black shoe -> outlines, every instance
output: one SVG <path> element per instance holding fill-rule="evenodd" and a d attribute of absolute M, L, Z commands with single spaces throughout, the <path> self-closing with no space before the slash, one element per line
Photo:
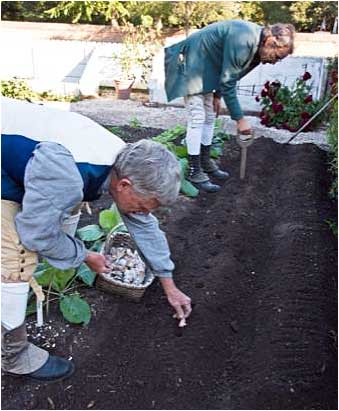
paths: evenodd
<path fill-rule="evenodd" d="M 210 193 L 216 192 L 220 190 L 220 186 L 214 184 L 210 181 L 208 176 L 202 171 L 200 163 L 200 155 L 188 155 L 189 166 L 189 170 L 187 179 L 197 188 L 200 190 Z"/>
<path fill-rule="evenodd" d="M 210 153 L 211 145 L 207 146 L 201 145 L 201 166 L 204 172 L 205 172 L 211 177 L 213 177 L 222 181 L 226 180 L 229 176 L 229 173 L 225 171 L 220 170 L 215 161 L 210 158 Z"/>
<path fill-rule="evenodd" d="M 47 381 L 54 382 L 60 381 L 69 377 L 72 375 L 75 369 L 74 363 L 65 359 L 61 357 L 55 356 L 50 355 L 46 363 L 42 367 L 35 371 L 29 374 L 21 375 L 37 381 L 43 382 Z"/>
<path fill-rule="evenodd" d="M 230 176 L 228 172 L 218 169 L 208 173 L 209 176 L 213 178 L 220 179 L 218 180 L 224 181 L 230 177 L 228 176 Z"/>
<path fill-rule="evenodd" d="M 214 193 L 219 191 L 221 187 L 218 185 L 211 183 L 208 179 L 208 181 L 201 182 L 197 183 L 197 182 L 190 181 L 195 187 L 202 191 L 209 193 Z"/>

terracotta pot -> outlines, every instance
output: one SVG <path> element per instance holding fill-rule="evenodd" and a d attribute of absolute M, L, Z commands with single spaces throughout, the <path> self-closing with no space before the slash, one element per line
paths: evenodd
<path fill-rule="evenodd" d="M 132 80 L 114 80 L 117 99 L 121 99 L 124 100 L 129 99 L 132 88 L 133 85 L 135 80 L 134 79 Z"/>

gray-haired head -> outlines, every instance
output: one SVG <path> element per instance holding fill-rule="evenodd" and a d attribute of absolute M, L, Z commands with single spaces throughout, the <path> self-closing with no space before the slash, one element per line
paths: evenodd
<path fill-rule="evenodd" d="M 271 26 L 270 27 L 271 32 L 272 34 L 276 39 L 276 43 L 278 47 L 283 47 L 288 49 L 288 53 L 291 54 L 293 53 L 294 47 L 295 27 L 291 24 L 286 24 L 278 23 Z"/>
<path fill-rule="evenodd" d="M 158 200 L 161 205 L 168 205 L 174 202 L 178 195 L 180 187 L 180 168 L 179 163 L 173 153 L 160 144 L 149 140 L 141 140 L 135 143 L 128 143 L 121 151 L 118 155 L 113 168 L 118 178 L 127 178 L 132 182 L 135 193 L 145 198 L 154 198 Z"/>
<path fill-rule="evenodd" d="M 278 23 L 273 25 L 265 27 L 263 30 L 263 38 L 259 47 L 259 53 L 261 62 L 266 63 L 274 63 L 284 58 L 293 53 L 294 47 L 294 40 L 295 30 L 293 24 L 288 24 Z"/>
<path fill-rule="evenodd" d="M 294 49 L 294 45 L 295 29 L 293 25 L 291 24 L 276 23 L 276 24 L 271 25 L 264 28 L 264 36 L 272 35 L 275 39 L 276 46 L 280 48 L 287 48 L 288 54 L 292 54 Z"/>

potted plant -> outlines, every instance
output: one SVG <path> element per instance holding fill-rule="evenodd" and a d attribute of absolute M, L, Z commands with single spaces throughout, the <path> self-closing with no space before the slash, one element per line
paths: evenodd
<path fill-rule="evenodd" d="M 152 60 L 157 44 L 155 31 L 150 28 L 143 25 L 142 26 L 134 27 L 131 23 L 126 25 L 124 39 L 120 46 L 119 50 L 113 54 L 113 58 L 117 61 L 119 67 L 117 75 L 114 81 L 117 99 L 128 99 L 135 81 L 145 80 L 146 77 L 151 66 Z"/>

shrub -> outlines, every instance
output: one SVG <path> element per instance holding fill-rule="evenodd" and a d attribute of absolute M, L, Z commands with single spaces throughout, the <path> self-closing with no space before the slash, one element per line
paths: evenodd
<path fill-rule="evenodd" d="M 330 194 L 333 198 L 337 200 L 338 196 L 338 102 L 336 102 L 332 111 L 329 125 L 327 133 L 328 142 L 330 146 L 331 158 L 331 168 L 333 172 L 334 178 L 332 185 Z"/>
<path fill-rule="evenodd" d="M 24 80 L 13 78 L 15 79 L 9 80 L 1 80 L 1 94 L 4 96 L 17 99 L 24 100 L 29 99 L 27 100 L 32 100 L 38 98 L 38 94 L 31 89 Z"/>
<path fill-rule="evenodd" d="M 280 81 L 266 82 L 260 94 L 256 99 L 262 106 L 262 110 L 260 114 L 261 124 L 270 127 L 282 128 L 291 131 L 296 131 L 306 123 L 317 111 L 322 106 L 322 101 L 314 101 L 311 93 L 311 86 L 306 83 L 312 78 L 310 72 L 305 72 L 301 77 L 296 80 L 295 85 L 292 89 L 286 86 L 282 86 Z M 305 132 L 315 128 L 315 126 L 321 122 L 324 117 L 320 115 L 310 124 L 305 129 Z"/>
<path fill-rule="evenodd" d="M 33 101 L 31 100 L 54 101 L 72 102 L 80 100 L 79 98 L 74 96 L 63 96 L 57 95 L 49 91 L 44 91 L 40 93 L 33 91 L 26 82 L 25 80 L 16 78 L 9 80 L 1 80 L 1 93 L 3 96 L 17 99 L 22 100 L 26 100 Z"/>

